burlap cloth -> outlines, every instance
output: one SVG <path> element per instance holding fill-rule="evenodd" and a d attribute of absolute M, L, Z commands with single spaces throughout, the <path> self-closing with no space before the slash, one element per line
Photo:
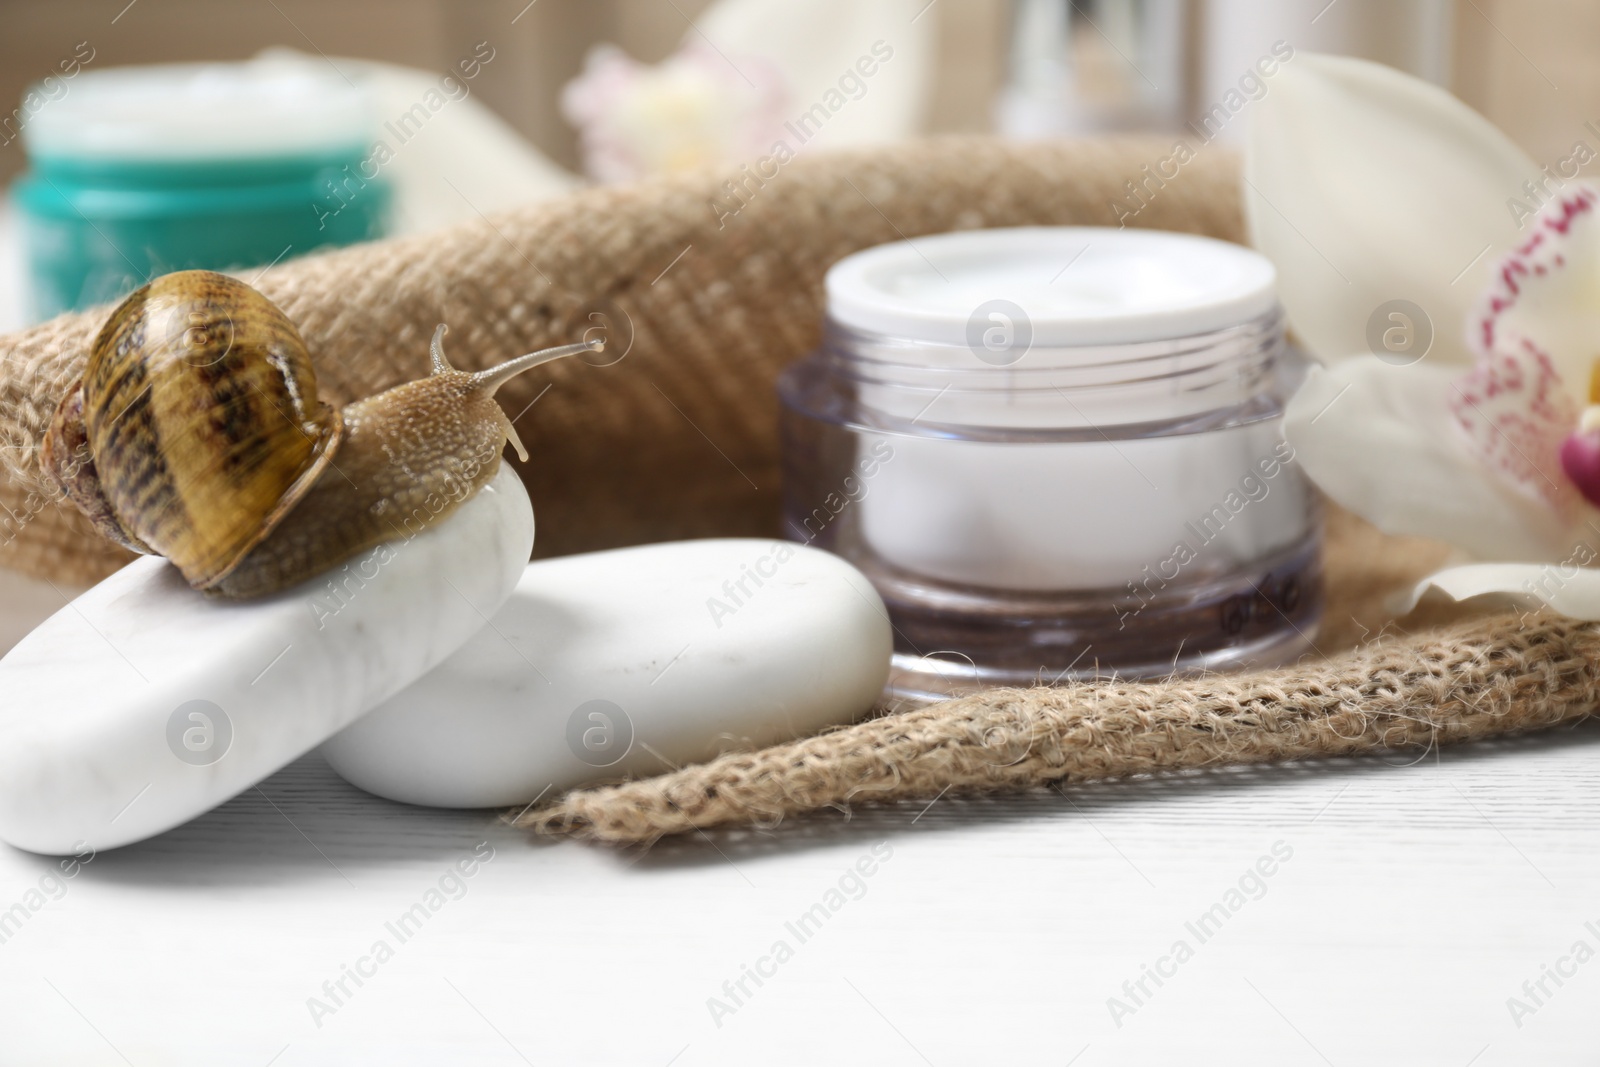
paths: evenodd
<path fill-rule="evenodd" d="M 571 342 L 588 326 L 605 325 L 612 346 L 590 366 L 573 359 L 511 383 L 501 395 L 533 457 L 521 471 L 539 510 L 538 556 L 695 536 L 779 536 L 775 374 L 819 339 L 823 272 L 842 255 L 883 242 L 954 229 L 1031 224 L 1113 224 L 1143 166 L 1170 154 L 1170 143 L 1137 140 L 1013 145 L 986 139 L 940 139 L 886 150 L 800 157 L 764 184 L 723 172 L 596 190 L 424 236 L 294 260 L 251 279 L 301 326 L 329 397 L 344 402 L 425 373 L 427 340 L 435 324 L 447 321 L 455 364 L 474 369 L 533 348 Z M 995 690 L 909 712 L 887 709 L 863 723 L 647 779 L 575 792 L 517 818 L 522 825 L 625 843 L 727 822 L 771 823 L 794 812 L 873 799 L 930 798 L 948 790 L 1021 789 L 1052 782 L 1466 740 L 1576 720 L 1600 703 L 1599 636 L 1588 626 L 1546 616 L 1414 615 L 1397 623 L 1384 608 L 1384 596 L 1445 558 L 1442 545 L 1384 537 L 1351 516 L 1332 514 L 1326 564 L 1331 598 L 1315 654 L 1284 670 L 1144 684 L 1108 682 L 1029 690 Z M 45 424 L 105 313 L 65 316 L 0 340 L 0 564 L 62 583 L 89 583 L 126 559 L 45 492 L 35 459 Z M 1241 239 L 1235 159 L 1209 146 L 1153 194 L 1129 224 Z"/>

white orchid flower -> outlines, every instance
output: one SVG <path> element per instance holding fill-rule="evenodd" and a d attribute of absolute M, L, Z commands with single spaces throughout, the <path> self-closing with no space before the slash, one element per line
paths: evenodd
<path fill-rule="evenodd" d="M 1448 541 L 1479 562 L 1449 568 L 1423 581 L 1411 600 L 1432 589 L 1457 599 L 1490 595 L 1543 604 L 1575 618 L 1600 619 L 1600 540 L 1600 196 L 1575 180 L 1577 164 L 1596 157 L 1585 142 L 1544 172 L 1491 123 L 1442 90 L 1389 68 L 1360 60 L 1302 53 L 1284 67 L 1255 112 L 1246 158 L 1244 196 L 1252 240 L 1279 268 L 1281 301 L 1301 342 L 1318 361 L 1285 413 L 1285 432 L 1309 477 L 1335 501 L 1387 531 Z"/>

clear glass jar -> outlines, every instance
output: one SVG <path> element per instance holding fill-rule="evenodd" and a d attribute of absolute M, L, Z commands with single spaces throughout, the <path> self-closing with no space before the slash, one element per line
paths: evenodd
<path fill-rule="evenodd" d="M 1300 360 L 1286 347 L 1271 265 L 1249 250 L 1189 235 L 1081 228 L 974 231 L 884 246 L 842 260 L 828 276 L 829 314 L 823 346 L 779 379 L 787 536 L 837 552 L 861 568 L 883 597 L 898 635 L 892 693 L 929 700 L 978 686 L 1029 685 L 1100 676 L 1144 677 L 1281 662 L 1310 648 L 1321 610 L 1318 505 L 1281 435 L 1281 408 L 1300 378 Z"/>

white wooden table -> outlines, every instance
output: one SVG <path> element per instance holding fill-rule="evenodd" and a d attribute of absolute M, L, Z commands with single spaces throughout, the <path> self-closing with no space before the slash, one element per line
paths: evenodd
<path fill-rule="evenodd" d="M 59 862 L 0 847 L 0 909 L 23 905 L 0 949 L 0 1064 L 573 1064 L 1109 1064 L 1174 1062 L 1493 1065 L 1594 1062 L 1600 943 L 1600 725 L 1584 727 L 1402 760 L 1362 759 L 1073 788 L 1061 793 L 867 808 L 797 820 L 772 833 L 720 832 L 665 842 L 644 854 L 529 840 L 488 813 L 437 812 L 380 801 L 344 784 L 313 754 L 196 822 L 143 844 L 97 855 L 65 877 Z M 1533 1001 L 1544 965 L 1571 973 Z M 481 857 L 467 879 L 453 873 L 476 850 Z"/>

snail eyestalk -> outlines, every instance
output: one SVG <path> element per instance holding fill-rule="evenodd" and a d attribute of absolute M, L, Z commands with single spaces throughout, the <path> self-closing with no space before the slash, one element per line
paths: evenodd
<path fill-rule="evenodd" d="M 521 356 L 471 376 L 474 386 L 492 397 L 502 384 L 528 370 L 554 360 L 586 352 L 598 352 L 604 350 L 604 340 L 594 340 L 541 350 Z M 447 324 L 441 323 L 436 329 L 430 344 L 431 368 L 432 374 L 437 375 L 455 370 L 444 351 L 443 339 L 448 330 Z"/>
<path fill-rule="evenodd" d="M 443 349 L 443 339 L 448 330 L 447 324 L 440 323 L 437 327 L 430 344 L 431 374 L 437 375 L 454 370 Z"/>
<path fill-rule="evenodd" d="M 494 396 L 499 387 L 512 378 L 528 370 L 554 360 L 590 351 L 601 351 L 604 347 L 604 340 L 596 339 L 590 341 L 536 351 L 483 371 L 466 375 L 471 389 L 486 399 Z M 432 376 L 463 373 L 455 370 L 444 351 L 443 339 L 448 330 L 447 324 L 442 323 L 436 328 L 430 346 Z M 491 405 L 494 409 L 494 417 L 504 433 L 505 440 L 512 445 L 522 463 L 528 462 L 529 455 L 511 420 L 498 405 Z"/>
<path fill-rule="evenodd" d="M 518 357 L 505 363 L 473 375 L 474 384 L 489 396 L 493 396 L 500 386 L 509 380 L 532 368 L 557 359 L 587 352 L 597 352 L 604 349 L 604 340 L 596 340 L 542 350 Z"/>

